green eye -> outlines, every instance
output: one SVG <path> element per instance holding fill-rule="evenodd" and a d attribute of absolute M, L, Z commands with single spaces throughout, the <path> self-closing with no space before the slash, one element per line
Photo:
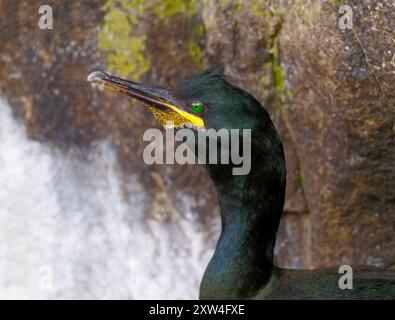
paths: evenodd
<path fill-rule="evenodd" d="M 197 101 L 191 104 L 191 110 L 196 113 L 200 113 L 204 110 L 204 106 L 201 102 Z"/>

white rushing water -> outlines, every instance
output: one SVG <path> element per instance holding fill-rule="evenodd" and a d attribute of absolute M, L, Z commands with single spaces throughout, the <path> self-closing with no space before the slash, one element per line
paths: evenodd
<path fill-rule="evenodd" d="M 145 193 L 138 183 L 128 185 L 130 198 L 125 201 L 121 188 L 116 158 L 108 144 L 103 143 L 90 161 L 82 161 L 27 138 L 23 124 L 15 120 L 7 103 L 0 98 L 0 298 L 35 299 L 88 299 L 92 298 L 147 299 L 174 299 L 197 298 L 199 282 L 212 251 L 192 214 L 181 220 L 177 226 L 145 218 Z"/>

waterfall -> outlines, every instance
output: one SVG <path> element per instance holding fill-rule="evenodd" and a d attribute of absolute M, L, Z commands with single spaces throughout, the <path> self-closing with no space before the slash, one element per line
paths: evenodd
<path fill-rule="evenodd" d="M 177 225 L 146 218 L 146 197 L 143 186 L 136 181 L 128 185 L 128 200 L 121 189 L 121 175 L 116 156 L 109 143 L 104 141 L 84 160 L 48 145 L 28 139 L 23 125 L 14 118 L 8 103 L 0 98 L 0 299 L 7 299 L 166 299 L 197 298 L 199 283 L 214 247 L 208 244 L 201 226 L 196 222 L 192 211 L 193 199 L 185 199 L 185 212 Z"/>

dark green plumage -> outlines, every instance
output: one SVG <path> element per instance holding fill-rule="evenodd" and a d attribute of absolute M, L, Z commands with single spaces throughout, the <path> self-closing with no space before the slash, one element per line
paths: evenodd
<path fill-rule="evenodd" d="M 336 270 L 284 270 L 273 266 L 273 250 L 277 231 L 284 204 L 286 171 L 282 143 L 267 112 L 256 99 L 246 92 L 232 85 L 220 73 L 210 70 L 202 74 L 194 76 L 182 82 L 176 91 L 176 95 L 185 101 L 198 100 L 207 105 L 207 111 L 202 117 L 209 128 L 219 129 L 223 128 L 252 129 L 252 153 L 251 172 L 245 176 L 233 176 L 231 170 L 232 165 L 208 165 L 207 169 L 218 191 L 222 221 L 222 231 L 214 254 L 204 275 L 200 290 L 200 298 L 205 299 L 367 299 L 395 299 L 395 273 L 378 269 L 367 271 L 354 270 L 354 289 L 340 290 L 338 283 L 341 274 Z"/>
<path fill-rule="evenodd" d="M 203 118 L 206 129 L 251 129 L 252 144 L 251 155 L 251 170 L 248 175 L 232 175 L 233 164 L 205 165 L 217 189 L 221 208 L 222 230 L 215 252 L 205 272 L 200 289 L 200 298 L 207 299 L 395 299 L 395 272 L 374 269 L 354 272 L 354 289 L 341 290 L 338 284 L 340 276 L 337 270 L 284 270 L 273 266 L 273 250 L 285 196 L 286 170 L 282 144 L 275 128 L 267 112 L 253 96 L 229 83 L 226 78 L 213 69 L 185 80 L 174 90 L 141 85 L 100 72 L 93 73 L 88 77 L 89 81 L 97 83 L 140 100 L 150 105 L 161 118 L 182 117 L 191 112 L 190 105 L 197 101 L 205 106 L 198 119 L 185 117 L 186 122 L 200 124 Z"/>

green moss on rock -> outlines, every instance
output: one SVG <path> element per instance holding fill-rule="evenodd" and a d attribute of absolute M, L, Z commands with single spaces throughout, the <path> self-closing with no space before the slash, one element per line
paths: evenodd
<path fill-rule="evenodd" d="M 150 3 L 151 8 L 153 13 L 159 16 L 161 19 L 172 16 L 176 14 L 182 14 L 186 16 L 189 16 L 197 12 L 196 5 L 196 0 L 155 0 Z"/>
<path fill-rule="evenodd" d="M 137 24 L 138 15 L 145 11 L 142 6 L 142 1 L 138 0 L 128 1 L 108 0 L 104 8 L 106 14 L 103 25 L 98 36 L 98 49 L 105 54 L 106 58 L 107 66 L 110 70 L 124 77 L 128 76 L 133 80 L 137 80 L 150 69 L 150 65 L 149 59 L 145 56 L 145 49 L 146 35 L 134 35 L 134 29 Z"/>
<path fill-rule="evenodd" d="M 165 19 L 170 18 L 176 15 L 181 15 L 188 17 L 197 13 L 196 0 L 154 0 L 149 2 L 141 0 L 108 0 L 103 8 L 105 14 L 104 23 L 101 28 L 98 35 L 98 48 L 105 56 L 108 69 L 113 72 L 136 81 L 150 69 L 150 59 L 146 49 L 146 43 L 147 37 L 144 29 L 140 27 L 143 15 L 149 13 L 154 14 L 159 19 Z M 188 54 L 193 62 L 200 70 L 203 66 L 203 58 L 202 47 L 200 43 L 204 33 L 201 25 L 193 29 L 192 39 L 187 44 Z"/>

